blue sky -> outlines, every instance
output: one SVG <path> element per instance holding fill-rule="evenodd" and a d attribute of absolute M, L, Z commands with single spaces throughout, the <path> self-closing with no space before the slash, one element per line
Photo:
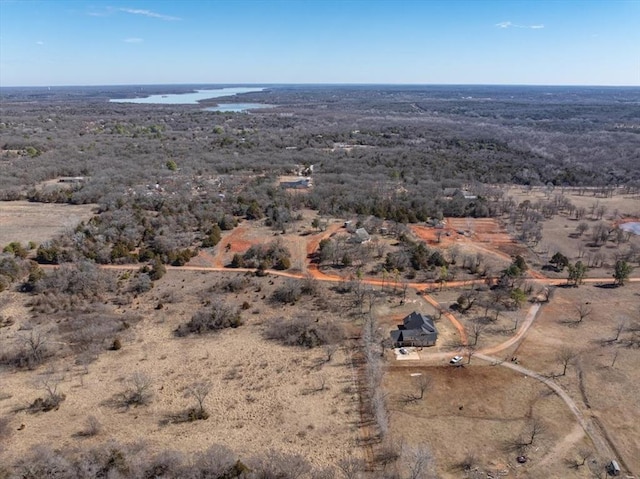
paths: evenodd
<path fill-rule="evenodd" d="M 435 1 L 392 1 L 272 0 L 128 1 L 0 0 L 0 86 L 26 86 L 197 83 L 318 83 L 640 85 L 640 0 Z"/>

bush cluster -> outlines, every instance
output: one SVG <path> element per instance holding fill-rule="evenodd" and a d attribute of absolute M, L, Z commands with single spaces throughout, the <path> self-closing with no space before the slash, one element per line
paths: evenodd
<path fill-rule="evenodd" d="M 216 302 L 215 304 L 203 310 L 196 312 L 188 322 L 180 326 L 176 331 L 177 336 L 184 336 L 191 333 L 197 334 L 201 334 L 218 331 L 222 329 L 239 327 L 243 322 L 239 310 L 222 302 Z"/>
<path fill-rule="evenodd" d="M 263 334 L 266 339 L 277 341 L 284 345 L 311 348 L 323 345 L 336 343 L 342 340 L 344 336 L 342 328 L 333 322 L 327 321 L 313 320 L 309 318 L 296 318 L 292 319 L 278 318 L 269 322 L 266 327 Z"/>
<path fill-rule="evenodd" d="M 290 252 L 280 241 L 275 241 L 265 245 L 252 245 L 243 255 L 235 254 L 230 265 L 232 267 L 239 267 L 258 268 L 263 270 L 268 269 L 273 269 L 284 270 L 289 269 L 291 265 L 290 258 Z"/>

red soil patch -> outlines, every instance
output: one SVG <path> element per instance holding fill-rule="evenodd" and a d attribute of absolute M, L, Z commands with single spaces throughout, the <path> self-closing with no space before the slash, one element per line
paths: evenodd
<path fill-rule="evenodd" d="M 311 255 L 319 248 L 319 244 L 321 240 L 328 238 L 341 228 L 340 224 L 335 223 L 328 226 L 326 230 L 316 235 L 313 235 L 307 243 L 306 252 L 307 250 L 307 255 Z"/>
<path fill-rule="evenodd" d="M 224 236 L 220 242 L 216 247 L 213 265 L 215 267 L 224 267 L 225 263 L 225 257 L 231 254 L 240 253 L 249 249 L 254 243 L 248 240 L 246 236 L 248 229 L 248 225 L 240 225 Z"/>

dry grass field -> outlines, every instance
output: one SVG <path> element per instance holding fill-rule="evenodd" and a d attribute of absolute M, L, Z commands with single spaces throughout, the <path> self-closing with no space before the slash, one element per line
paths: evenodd
<path fill-rule="evenodd" d="M 628 328 L 640 320 L 640 284 L 632 283 L 621 288 L 611 289 L 586 284 L 578 288 L 557 289 L 550 304 L 544 306 L 526 338 L 512 354 L 517 356 L 521 365 L 544 374 L 558 374 L 562 372 L 562 366 L 556 355 L 564 348 L 570 348 L 575 354 L 568 367 L 566 376 L 557 377 L 557 381 L 570 395 L 586 415 L 593 417 L 621 461 L 625 463 L 629 470 L 637 473 L 640 469 L 640 404 L 637 385 L 640 380 L 640 370 L 636 367 L 640 362 L 640 350 L 627 342 L 634 334 L 627 331 L 622 332 L 618 341 L 612 341 L 621 322 Z M 588 303 L 593 312 L 577 325 L 576 305 Z"/>
<path fill-rule="evenodd" d="M 64 230 L 74 228 L 79 222 L 88 220 L 93 214 L 94 205 L 76 205 L 41 203 L 22 201 L 12 201 L 10 202 L 0 202 L 0 247 L 16 240 L 24 245 L 31 241 L 37 244 L 50 239 Z"/>
<path fill-rule="evenodd" d="M 176 337 L 173 332 L 194 313 L 214 283 L 224 279 L 220 273 L 196 273 L 171 270 L 157 285 L 147 299 L 136 299 L 130 310 L 142 316 L 142 320 L 122 335 L 122 350 L 105 352 L 88 365 L 76 365 L 71 357 L 62 358 L 33 371 L 2 372 L 2 393 L 0 397 L 0 417 L 9 417 L 14 431 L 4 459 L 9 463 L 38 443 L 54 444 L 56 448 L 96 445 L 112 440 L 124 443 L 144 441 L 155 451 L 170 449 L 186 452 L 200 451 L 212 444 L 225 444 L 242 457 L 263 454 L 271 449 L 301 454 L 316 465 L 334 464 L 341 458 L 358 452 L 360 430 L 355 372 L 343 351 L 339 349 L 329 362 L 325 362 L 326 353 L 320 348 L 310 349 L 286 346 L 262 338 L 264 325 L 277 317 L 291 318 L 301 315 L 319 315 L 312 304 L 303 301 L 299 306 L 270 306 L 260 299 L 285 280 L 274 278 L 254 279 L 248 290 L 233 295 L 238 302 L 249 301 L 254 307 L 242 313 L 246 323 L 237 329 L 228 329 L 213 335 Z M 58 410 L 33 414 L 23 409 L 43 392 L 35 387 L 42 374 L 52 374 L 61 379 L 58 390 L 66 395 Z M 152 398 L 148 406 L 124 408 L 112 404 L 114 398 L 125 389 L 128 380 L 137 371 L 151 378 Z M 203 421 L 172 423 L 170 418 L 194 406 L 194 399 L 187 394 L 190 386 L 199 381 L 208 381 L 213 386 L 204 404 L 211 417 Z M 17 325 L 26 321 L 27 309 L 20 306 L 24 299 L 14 295 L 3 304 L 0 314 L 13 316 L 16 325 L 0 330 L 1 340 L 4 344 L 18 333 Z M 89 416 L 95 416 L 102 426 L 101 432 L 92 438 L 81 435 Z M 163 309 L 156 309 L 158 302 L 163 302 Z M 122 315 L 129 308 L 120 308 Z"/>

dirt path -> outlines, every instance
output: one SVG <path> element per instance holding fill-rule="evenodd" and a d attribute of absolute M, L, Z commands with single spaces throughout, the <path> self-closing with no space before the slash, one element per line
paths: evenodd
<path fill-rule="evenodd" d="M 577 423 L 572 430 L 545 455 L 540 461 L 535 464 L 535 468 L 539 468 L 553 462 L 559 463 L 565 454 L 573 448 L 575 444 L 579 442 L 585 436 L 585 431 L 581 424 Z"/>
<path fill-rule="evenodd" d="M 484 354 L 491 355 L 504 350 L 521 341 L 527 333 L 534 321 L 542 305 L 541 303 L 534 303 L 529 309 L 525 318 L 516 334 L 504 342 L 492 347 L 479 351 Z"/>
<path fill-rule="evenodd" d="M 491 363 L 497 365 L 511 369 L 541 382 L 547 386 L 562 399 L 573 414 L 581 427 L 591 440 L 596 450 L 601 455 L 605 457 L 618 457 L 621 463 L 625 469 L 629 470 L 620 455 L 614 453 L 615 449 L 607 439 L 602 437 L 597 425 L 591 418 L 585 416 L 567 392 L 562 389 L 556 382 L 535 372 L 513 363 L 502 361 L 494 357 L 481 353 L 476 353 L 474 357 Z"/>
<path fill-rule="evenodd" d="M 443 309 L 438 301 L 437 301 L 431 296 L 427 294 L 423 294 L 422 297 L 428 302 L 441 312 L 454 326 L 458 331 L 460 338 L 460 344 L 464 346 L 468 345 L 468 340 L 465 328 L 457 319 L 453 314 Z M 448 356 L 451 354 L 447 353 L 445 354 Z"/>

